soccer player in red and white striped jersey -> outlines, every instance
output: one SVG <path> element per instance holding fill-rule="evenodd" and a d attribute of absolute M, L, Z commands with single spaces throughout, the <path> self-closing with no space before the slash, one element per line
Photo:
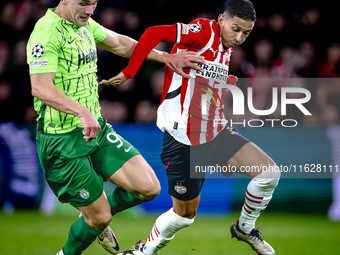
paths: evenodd
<path fill-rule="evenodd" d="M 205 58 L 206 65 L 200 64 L 204 72 L 192 69 L 183 70 L 190 79 L 183 77 L 167 68 L 165 68 L 165 75 L 162 99 L 158 111 L 158 115 L 157 124 L 160 129 L 169 133 L 178 141 L 187 145 L 197 145 L 205 143 L 213 139 L 216 135 L 222 131 L 226 124 L 218 123 L 214 126 L 213 119 L 223 119 L 223 101 L 225 89 L 214 88 L 216 84 L 229 82 L 228 84 L 236 82 L 236 78 L 228 75 L 229 63 L 233 48 L 239 44 L 237 40 L 229 42 L 227 46 L 222 43 L 220 33 L 220 29 L 218 23 L 214 20 L 210 20 L 199 18 L 188 24 L 179 23 L 168 26 L 160 26 L 148 28 L 142 38 L 141 38 L 128 67 L 122 71 L 125 77 L 129 79 L 134 76 L 148 52 L 161 41 L 176 43 L 171 53 L 176 53 L 186 51 L 195 51 Z M 208 118 L 207 122 L 203 115 L 200 104 L 202 95 L 207 93 L 212 96 L 209 101 Z M 249 34 L 252 28 L 251 24 L 245 34 Z M 178 127 L 173 128 L 174 124 Z"/>
<path fill-rule="evenodd" d="M 273 169 L 277 169 L 275 162 L 253 143 L 237 133 L 236 129 L 221 123 L 216 124 L 214 120 L 223 118 L 224 107 L 222 103 L 226 90 L 220 85 L 227 84 L 235 85 L 237 78 L 229 75 L 229 63 L 234 47 L 243 43 L 253 29 L 256 17 L 254 6 L 249 0 L 230 0 L 227 4 L 225 12 L 218 16 L 218 21 L 197 18 L 189 24 L 178 23 L 173 25 L 157 26 L 148 28 L 138 42 L 128 66 L 121 73 L 107 81 L 103 80 L 101 84 L 118 86 L 135 75 L 147 54 L 161 41 L 175 44 L 171 53 L 175 53 L 183 51 L 195 51 L 205 58 L 206 64 L 198 64 L 203 68 L 203 72 L 191 69 L 184 70 L 185 74 L 181 76 L 166 67 L 162 99 L 158 111 L 157 124 L 160 129 L 165 132 L 161 157 L 167 171 L 169 191 L 173 201 L 173 208 L 159 216 L 146 242 L 138 241 L 134 247 L 148 255 L 155 255 L 174 238 L 177 231 L 192 224 L 195 217 L 204 180 L 204 173 L 191 179 L 194 166 L 215 165 L 228 165 L 240 169 L 247 166 L 257 166 L 261 171 L 244 173 L 252 178 L 246 190 L 245 201 L 239 220 L 229 228 L 232 236 L 247 243 L 260 255 L 272 255 L 276 252 L 267 242 L 262 239 L 259 232 L 255 227 L 255 222 L 261 211 L 266 208 L 279 181 L 280 173 L 275 171 L 267 172 L 262 172 L 261 166 L 269 166 Z"/>

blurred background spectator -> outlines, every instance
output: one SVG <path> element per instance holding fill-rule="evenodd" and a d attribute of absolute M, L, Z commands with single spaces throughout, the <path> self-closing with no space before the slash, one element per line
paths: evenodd
<path fill-rule="evenodd" d="M 244 44 L 235 50 L 230 67 L 230 73 L 242 78 L 327 78 L 338 77 L 337 70 L 340 60 L 340 33 L 332 28 L 336 17 L 330 1 L 316 1 L 294 0 L 279 2 L 253 0 L 259 15 L 253 31 Z M 59 0 L 13 0 L 1 2 L 0 7 L 0 121 L 4 122 L 13 120 L 25 124 L 33 123 L 36 116 L 32 110 L 32 99 L 25 50 L 26 43 L 36 21 L 45 13 L 47 8 L 56 6 Z M 138 40 L 148 26 L 181 22 L 186 23 L 197 17 L 216 19 L 226 1 L 216 1 L 212 4 L 204 6 L 193 4 L 189 1 L 169 1 L 151 0 L 147 1 L 127 0 L 113 1 L 101 0 L 93 17 L 97 21 L 108 28 Z M 144 63 L 136 77 L 120 88 L 100 87 L 100 94 L 103 115 L 113 123 L 130 122 L 155 123 L 155 110 L 160 100 L 162 91 L 162 74 L 163 66 L 155 63 Z M 324 123 L 324 118 L 331 122 L 339 121 L 339 105 L 335 102 L 334 86 L 322 85 L 315 85 L 308 83 L 306 88 L 316 95 L 312 100 L 317 114 L 310 119 L 302 120 L 308 125 Z M 98 50 L 99 80 L 112 77 L 125 67 L 128 61 L 109 52 Z M 254 106 L 259 108 L 271 105 L 271 89 L 276 83 L 269 85 L 265 82 L 256 86 L 249 81 L 239 85 L 243 90 L 250 86 L 254 88 Z M 171 50 L 171 44 L 160 44 L 158 48 L 167 51 Z M 13 109 L 10 112 L 3 109 Z"/>

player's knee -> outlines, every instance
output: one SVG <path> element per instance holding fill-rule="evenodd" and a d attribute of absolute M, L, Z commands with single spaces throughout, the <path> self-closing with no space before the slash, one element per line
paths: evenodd
<path fill-rule="evenodd" d="M 263 178 L 263 182 L 262 180 L 264 188 L 275 188 L 278 184 L 280 178 L 278 177 L 274 177 L 276 178 Z"/>
<path fill-rule="evenodd" d="M 263 172 L 255 177 L 254 179 L 256 179 L 259 186 L 263 188 L 264 189 L 270 189 L 275 188 L 278 184 L 281 174 L 279 167 L 274 163 L 268 170 L 268 171 Z"/>
<path fill-rule="evenodd" d="M 176 211 L 176 215 L 177 214 L 182 217 L 190 219 L 194 219 L 197 213 L 197 209 L 195 208 L 180 208 L 179 210 L 179 207 Z"/>
<path fill-rule="evenodd" d="M 90 217 L 90 225 L 95 228 L 100 230 L 104 230 L 109 224 L 110 226 L 111 220 L 112 222 L 112 217 L 111 212 L 103 212 L 103 213 L 92 215 L 94 216 Z"/>
<path fill-rule="evenodd" d="M 102 226 L 104 228 L 109 225 L 110 225 L 111 221 L 112 221 L 112 217 L 111 212 L 105 212 L 105 213 L 100 215 L 97 220 L 98 224 Z"/>
<path fill-rule="evenodd" d="M 139 191 L 139 192 L 138 196 L 144 200 L 147 201 L 153 200 L 155 198 L 159 195 L 161 189 L 160 184 L 158 180 L 153 180 L 155 181 L 152 181 L 147 185 L 144 186 L 143 190 Z"/>
<path fill-rule="evenodd" d="M 197 213 L 196 209 L 195 211 L 191 211 L 185 212 L 183 213 L 182 217 L 190 219 L 196 218 L 195 217 Z"/>

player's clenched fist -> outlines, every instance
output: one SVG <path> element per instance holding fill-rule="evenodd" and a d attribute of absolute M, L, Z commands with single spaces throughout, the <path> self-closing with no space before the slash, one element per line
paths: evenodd
<path fill-rule="evenodd" d="M 97 120 L 90 111 L 86 108 L 85 108 L 83 112 L 78 115 L 80 116 L 78 116 L 83 126 L 83 137 L 87 142 L 92 140 L 96 138 L 101 128 Z"/>

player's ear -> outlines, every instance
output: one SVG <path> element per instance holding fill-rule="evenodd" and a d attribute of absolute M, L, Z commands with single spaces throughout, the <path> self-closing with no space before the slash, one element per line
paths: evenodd
<path fill-rule="evenodd" d="M 62 4 L 66 6 L 68 2 L 67 0 L 61 0 Z"/>
<path fill-rule="evenodd" d="M 223 23 L 225 19 L 223 14 L 220 14 L 218 17 L 218 22 L 219 24 L 223 24 Z"/>

